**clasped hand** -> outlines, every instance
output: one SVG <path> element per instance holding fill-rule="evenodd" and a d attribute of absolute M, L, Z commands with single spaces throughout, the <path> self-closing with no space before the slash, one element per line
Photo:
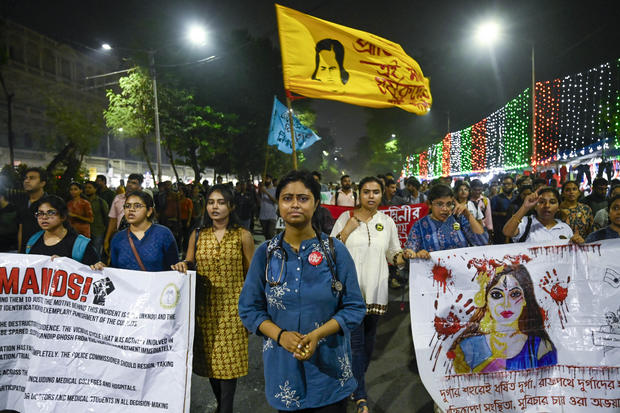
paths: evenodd
<path fill-rule="evenodd" d="M 303 335 L 298 332 L 292 331 L 284 331 L 280 338 L 280 346 L 292 353 L 295 358 L 301 361 L 309 360 L 315 352 L 318 342 L 318 336 L 313 332 Z"/>

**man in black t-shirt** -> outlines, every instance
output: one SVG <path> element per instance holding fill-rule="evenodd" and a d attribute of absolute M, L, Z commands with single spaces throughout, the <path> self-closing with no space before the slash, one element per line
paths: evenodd
<path fill-rule="evenodd" d="M 26 169 L 23 186 L 29 198 L 16 205 L 17 210 L 18 228 L 18 244 L 19 252 L 24 252 L 26 241 L 36 232 L 40 230 L 40 228 L 34 214 L 36 211 L 37 201 L 45 195 L 44 189 L 47 179 L 47 173 L 41 168 L 34 168 Z"/>

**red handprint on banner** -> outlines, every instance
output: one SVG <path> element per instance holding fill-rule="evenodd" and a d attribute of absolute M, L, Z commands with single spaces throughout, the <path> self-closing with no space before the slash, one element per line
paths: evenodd
<path fill-rule="evenodd" d="M 566 314 L 568 311 L 568 307 L 565 301 L 568 295 L 568 286 L 570 283 L 570 276 L 568 276 L 566 282 L 561 282 L 556 270 L 557 269 L 552 269 L 553 275 L 546 271 L 546 275 L 539 281 L 539 287 L 549 295 L 558 307 L 558 313 L 562 328 L 564 328 L 564 324 L 567 319 Z"/>

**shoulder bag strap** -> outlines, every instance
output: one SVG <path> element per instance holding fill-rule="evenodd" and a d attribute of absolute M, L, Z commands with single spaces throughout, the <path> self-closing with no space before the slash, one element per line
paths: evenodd
<path fill-rule="evenodd" d="M 29 254 L 32 247 L 41 237 L 44 233 L 44 232 L 45 231 L 41 230 L 31 236 L 26 243 L 25 252 L 27 254 Z"/>
<path fill-rule="evenodd" d="M 524 242 L 527 238 L 529 235 L 531 228 L 532 222 L 533 220 L 531 215 L 529 215 L 525 230 L 524 231 L 523 235 L 519 238 L 518 242 Z"/>
<path fill-rule="evenodd" d="M 137 252 L 136 248 L 132 239 L 129 233 L 130 229 L 128 227 L 127 232 L 127 237 L 134 255 L 142 271 L 147 271 L 142 262 Z"/>

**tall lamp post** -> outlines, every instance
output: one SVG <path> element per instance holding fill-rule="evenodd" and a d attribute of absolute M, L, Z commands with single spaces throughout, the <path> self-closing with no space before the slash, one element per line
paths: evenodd
<path fill-rule="evenodd" d="M 157 86 L 157 77 L 155 61 L 155 55 L 159 49 L 151 49 L 146 51 L 149 57 L 149 68 L 152 79 L 153 95 L 155 136 L 156 142 L 156 157 L 158 169 L 157 172 L 157 182 L 161 182 L 162 178 L 162 167 L 161 144 L 160 124 L 159 119 L 158 99 Z M 189 42 L 198 46 L 202 46 L 206 44 L 207 40 L 207 34 L 204 28 L 197 25 L 193 25 L 188 28 L 186 36 Z M 105 43 L 100 47 L 104 50 L 111 50 L 112 48 L 109 44 Z M 132 49 L 130 50 L 144 52 L 144 50 Z"/>
<path fill-rule="evenodd" d="M 535 71 L 535 48 L 533 40 L 531 43 L 531 105 L 532 127 L 532 156 L 531 160 L 533 171 L 536 172 L 536 109 L 535 86 L 536 82 Z M 500 29 L 499 24 L 493 21 L 487 21 L 479 26 L 476 31 L 476 37 L 478 42 L 490 46 L 499 40 L 500 36 Z"/>

